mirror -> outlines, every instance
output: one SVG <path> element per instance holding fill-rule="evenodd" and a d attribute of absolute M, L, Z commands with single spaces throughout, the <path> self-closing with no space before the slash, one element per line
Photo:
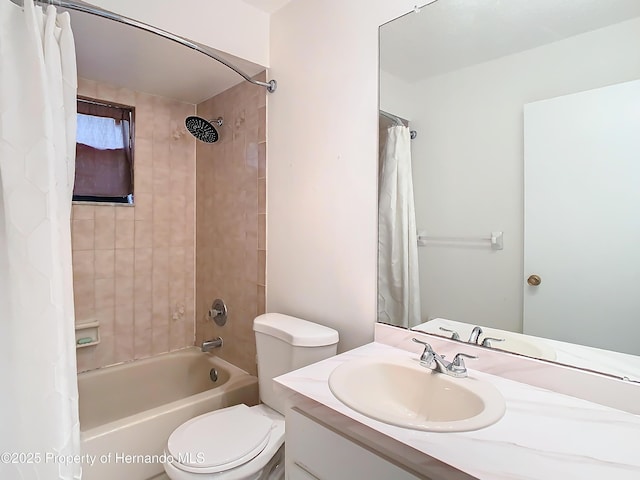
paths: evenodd
<path fill-rule="evenodd" d="M 640 295 L 635 294 L 640 276 L 640 169 L 638 165 L 640 129 L 640 3 L 635 0 L 510 0 L 438 0 L 380 27 L 380 95 L 381 127 L 379 297 L 379 321 L 468 341 L 475 325 L 484 331 L 471 339 L 481 343 L 488 337 L 487 346 L 640 381 Z M 386 198 L 400 198 L 385 190 L 385 145 L 389 125 L 408 124 L 417 134 L 410 144 L 416 236 L 411 238 L 410 218 L 404 206 L 382 207 Z M 389 246 L 397 232 L 385 217 L 390 211 L 409 234 L 394 260 Z M 404 271 L 393 271 L 404 260 Z"/>

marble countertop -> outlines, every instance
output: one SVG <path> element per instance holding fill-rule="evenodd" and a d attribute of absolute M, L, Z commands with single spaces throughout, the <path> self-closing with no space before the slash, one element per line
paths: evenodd
<path fill-rule="evenodd" d="M 388 358 L 415 357 L 415 353 L 374 342 L 276 378 L 277 383 L 294 392 L 303 395 L 387 436 L 482 480 L 538 479 L 543 480 L 599 480 L 603 478 L 614 480 L 640 480 L 640 456 L 637 449 L 640 444 L 640 416 L 621 411 L 594 403 L 470 369 L 469 376 L 489 382 L 498 388 L 505 398 L 507 410 L 504 417 L 495 424 L 477 431 L 454 433 L 421 432 L 385 424 L 362 415 L 343 404 L 332 394 L 328 386 L 328 377 L 337 366 L 349 360 L 366 357 Z"/>

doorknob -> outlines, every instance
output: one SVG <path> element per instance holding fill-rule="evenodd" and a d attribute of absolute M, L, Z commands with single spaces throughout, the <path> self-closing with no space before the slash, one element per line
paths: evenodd
<path fill-rule="evenodd" d="M 537 275 L 534 274 L 534 275 L 529 276 L 527 280 L 528 285 L 533 286 L 537 286 L 541 284 L 541 277 Z"/>

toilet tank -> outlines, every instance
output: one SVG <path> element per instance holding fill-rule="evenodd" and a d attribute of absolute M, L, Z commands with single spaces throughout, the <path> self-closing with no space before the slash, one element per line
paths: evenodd
<path fill-rule="evenodd" d="M 294 370 L 330 357 L 336 354 L 339 337 L 336 330 L 291 316 L 275 313 L 269 313 L 258 316 L 254 321 L 254 329 L 256 341 L 260 401 L 284 415 L 284 400 L 274 393 L 273 378 Z"/>

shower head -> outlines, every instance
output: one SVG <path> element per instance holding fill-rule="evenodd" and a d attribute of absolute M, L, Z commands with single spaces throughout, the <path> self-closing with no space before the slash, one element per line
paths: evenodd
<path fill-rule="evenodd" d="M 209 121 L 197 116 L 188 116 L 185 120 L 185 125 L 189 132 L 197 139 L 206 143 L 213 143 L 217 141 L 219 136 L 214 124 L 220 127 L 223 125 L 223 117 L 218 117 L 217 119 Z"/>

